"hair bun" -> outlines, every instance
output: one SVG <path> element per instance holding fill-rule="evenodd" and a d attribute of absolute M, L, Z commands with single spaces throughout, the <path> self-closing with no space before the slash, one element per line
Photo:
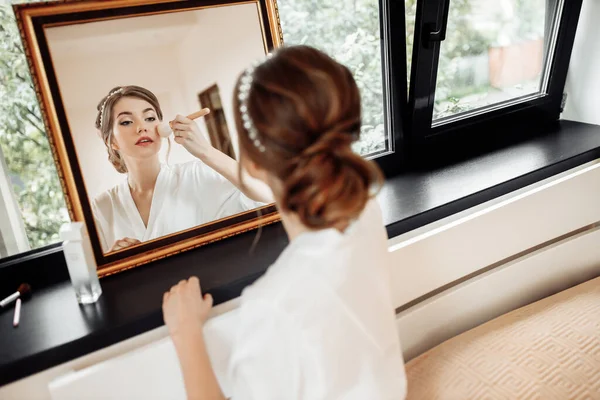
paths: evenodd
<path fill-rule="evenodd" d="M 318 229 L 330 227 L 339 227 L 344 228 L 350 221 L 358 216 L 371 196 L 371 186 L 376 182 L 380 181 L 380 172 L 376 165 L 353 152 L 350 145 L 355 139 L 354 134 L 331 131 L 320 136 L 318 140 L 289 163 L 290 172 L 288 178 L 284 183 L 286 195 L 282 201 L 285 208 L 298 214 L 304 224 L 311 228 Z"/>
<path fill-rule="evenodd" d="M 322 134 L 321 134 L 316 142 L 307 148 L 300 154 L 300 158 L 310 158 L 317 154 L 328 153 L 334 155 L 340 151 L 344 153 L 351 149 L 350 146 L 356 138 L 356 136 L 352 134 L 339 132 L 335 130 L 333 130 Z"/>
<path fill-rule="evenodd" d="M 358 139 L 361 129 L 361 105 L 359 89 L 349 69 L 321 51 L 307 46 L 291 46 L 278 49 L 272 58 L 254 68 L 251 76 L 241 74 L 236 84 L 238 92 L 241 85 L 251 81 L 247 98 L 241 104 L 238 96 L 234 96 L 235 119 L 242 157 L 248 157 L 258 165 L 271 173 L 282 185 L 275 190 L 279 209 L 297 214 L 303 225 L 313 229 L 336 228 L 343 231 L 350 222 L 358 217 L 369 199 L 374 195 L 373 188 L 378 187 L 383 180 L 383 175 L 375 163 L 367 161 L 352 151 L 351 144 Z"/>

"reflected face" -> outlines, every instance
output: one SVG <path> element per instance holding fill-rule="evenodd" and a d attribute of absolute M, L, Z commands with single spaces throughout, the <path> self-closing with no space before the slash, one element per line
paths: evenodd
<path fill-rule="evenodd" d="M 160 123 L 156 111 L 152 105 L 146 101 L 135 97 L 123 97 L 113 106 L 113 136 L 112 145 L 114 149 L 119 151 L 122 155 L 132 158 L 144 158 L 156 156 L 160 150 L 161 146 L 161 138 L 158 134 L 157 127 Z"/>

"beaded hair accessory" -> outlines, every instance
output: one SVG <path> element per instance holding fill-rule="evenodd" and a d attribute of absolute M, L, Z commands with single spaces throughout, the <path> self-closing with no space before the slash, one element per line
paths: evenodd
<path fill-rule="evenodd" d="M 248 112 L 248 103 L 249 93 L 253 83 L 253 74 L 255 70 L 262 62 L 256 62 L 245 70 L 240 80 L 240 84 L 238 90 L 238 98 L 240 106 L 239 110 L 241 115 L 243 126 L 248 132 L 250 140 L 251 140 L 256 148 L 261 152 L 265 152 L 266 150 L 259 137 L 259 134 Z M 267 60 L 272 57 L 272 53 L 268 53 L 266 57 Z"/>
<path fill-rule="evenodd" d="M 103 121 L 103 116 L 105 107 L 108 100 L 113 96 L 123 91 L 123 88 L 121 87 L 117 89 L 116 89 L 108 94 L 108 95 L 105 99 L 100 109 L 100 128 L 102 127 Z"/>

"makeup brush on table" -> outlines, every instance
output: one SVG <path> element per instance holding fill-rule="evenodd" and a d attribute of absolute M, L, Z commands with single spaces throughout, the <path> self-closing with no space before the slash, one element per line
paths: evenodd
<path fill-rule="evenodd" d="M 173 121 L 167 122 L 166 121 L 157 126 L 157 130 L 160 136 L 165 138 L 169 136 L 173 131 L 173 124 L 177 121 Z M 201 109 L 203 110 L 198 111 L 187 116 L 188 119 L 194 120 L 205 116 L 210 113 L 210 109 L 206 108 Z"/>
<path fill-rule="evenodd" d="M 4 308 L 11 303 L 16 300 L 20 298 L 24 300 L 28 299 L 31 295 L 31 287 L 28 283 L 23 283 L 18 287 L 17 291 L 4 299 L 0 303 L 0 308 Z"/>
<path fill-rule="evenodd" d="M 15 309 L 13 319 L 13 327 L 18 327 L 20 322 L 21 306 L 21 302 L 22 304 L 21 298 L 18 298 L 16 301 Z"/>

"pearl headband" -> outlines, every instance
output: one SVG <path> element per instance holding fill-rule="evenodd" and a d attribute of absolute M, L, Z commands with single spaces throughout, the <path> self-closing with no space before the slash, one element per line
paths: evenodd
<path fill-rule="evenodd" d="M 255 70 L 262 62 L 256 62 L 245 70 L 240 80 L 240 83 L 238 89 L 238 98 L 240 106 L 239 108 L 244 128 L 248 131 L 249 137 L 256 148 L 261 152 L 265 152 L 266 150 L 259 137 L 259 134 L 248 112 L 248 101 L 249 95 L 253 82 L 253 74 Z M 268 53 L 266 59 L 272 58 L 272 53 Z"/>
<path fill-rule="evenodd" d="M 103 103 L 100 110 L 100 129 L 102 129 L 103 119 L 104 110 L 107 102 L 111 97 L 123 91 L 123 88 L 121 87 L 117 89 L 116 89 L 108 94 Z"/>

